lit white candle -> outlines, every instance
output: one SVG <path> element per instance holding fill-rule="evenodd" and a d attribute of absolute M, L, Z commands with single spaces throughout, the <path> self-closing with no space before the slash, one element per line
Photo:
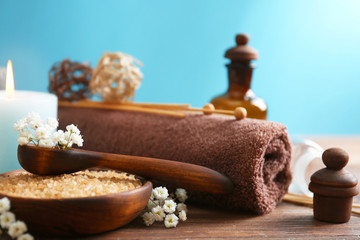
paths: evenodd
<path fill-rule="evenodd" d="M 13 125 L 20 119 L 24 118 L 31 112 L 38 112 L 42 118 L 46 120 L 49 117 L 57 118 L 57 97 L 52 94 L 38 92 L 24 91 L 15 91 L 14 84 L 14 80 L 11 61 L 9 60 L 8 62 L 6 78 L 6 90 L 0 90 L 0 173 L 9 171 L 21 168 L 17 159 L 17 148 L 18 144 L 17 141 L 18 133 L 13 129 Z"/>

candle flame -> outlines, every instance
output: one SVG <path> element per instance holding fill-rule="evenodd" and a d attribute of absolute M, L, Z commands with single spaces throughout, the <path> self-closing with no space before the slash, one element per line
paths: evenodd
<path fill-rule="evenodd" d="M 14 85 L 14 80 L 13 69 L 11 60 L 8 60 L 7 66 L 6 77 L 6 85 L 5 90 L 7 94 L 10 93 L 10 94 L 14 93 L 15 88 Z"/>

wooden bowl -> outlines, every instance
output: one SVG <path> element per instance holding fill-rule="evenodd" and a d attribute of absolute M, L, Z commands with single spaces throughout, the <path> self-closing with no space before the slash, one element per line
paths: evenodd
<path fill-rule="evenodd" d="M 24 221 L 28 225 L 28 230 L 31 234 L 65 236 L 87 235 L 105 232 L 124 226 L 138 216 L 147 204 L 152 191 L 152 183 L 146 180 L 141 187 L 134 190 L 100 196 L 75 198 L 49 199 L 27 198 L 8 196 L 0 193 L 0 198 L 7 196 L 11 202 L 11 211 L 15 213 L 17 219 Z M 17 170 L 1 174 L 0 176 L 4 176 L 15 175 L 24 172 L 24 170 Z"/>

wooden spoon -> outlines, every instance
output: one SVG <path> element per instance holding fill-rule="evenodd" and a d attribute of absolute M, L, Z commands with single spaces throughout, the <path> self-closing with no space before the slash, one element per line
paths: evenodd
<path fill-rule="evenodd" d="M 123 171 L 141 176 L 158 180 L 169 183 L 178 187 L 182 187 L 189 190 L 212 193 L 213 194 L 226 194 L 232 192 L 233 188 L 233 184 L 230 179 L 218 172 L 208 168 L 197 165 L 167 160 L 153 158 L 134 156 L 70 149 L 71 150 L 62 150 L 51 148 L 44 148 L 26 145 L 22 146 L 18 145 L 18 160 L 21 166 L 29 172 L 40 175 L 55 175 L 74 172 L 93 167 L 103 167 L 111 169 Z"/>

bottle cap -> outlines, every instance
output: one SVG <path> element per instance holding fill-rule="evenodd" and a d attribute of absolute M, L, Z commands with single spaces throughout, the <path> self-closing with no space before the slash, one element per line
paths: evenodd
<path fill-rule="evenodd" d="M 325 151 L 322 156 L 323 161 L 326 166 L 327 167 L 314 173 L 311 177 L 311 181 L 308 189 L 314 193 L 313 202 L 314 217 L 321 221 L 336 223 L 343 223 L 349 221 L 351 216 L 353 196 L 358 195 L 357 181 L 356 177 L 349 172 L 343 169 L 348 162 L 349 158 L 348 153 L 339 148 L 330 148 Z"/>
<path fill-rule="evenodd" d="M 233 61 L 248 61 L 252 60 L 257 59 L 259 58 L 257 50 L 247 45 L 248 42 L 250 37 L 246 34 L 238 34 L 236 37 L 236 42 L 237 46 L 234 47 L 227 50 L 225 54 L 225 58 L 229 58 Z"/>
<path fill-rule="evenodd" d="M 358 191 L 356 186 L 358 182 L 355 176 L 349 172 L 343 169 L 348 162 L 349 158 L 348 154 L 343 150 L 339 148 L 331 148 L 324 151 L 322 157 L 323 161 L 326 166 L 326 168 L 321 169 L 313 174 L 311 178 L 310 190 L 316 193 L 329 196 L 333 196 L 344 197 L 357 195 Z"/>

